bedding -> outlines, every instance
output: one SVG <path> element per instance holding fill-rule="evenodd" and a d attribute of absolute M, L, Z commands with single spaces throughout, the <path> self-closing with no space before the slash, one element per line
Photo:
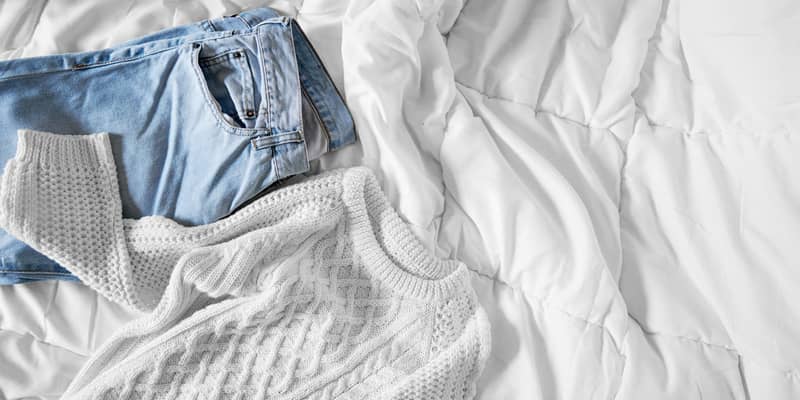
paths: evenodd
<path fill-rule="evenodd" d="M 477 385 L 479 399 L 800 399 L 800 277 L 797 239 L 800 235 L 798 143 L 798 24 L 800 5 L 790 0 L 740 1 L 418 0 L 360 0 L 140 2 L 42 0 L 0 3 L 0 56 L 11 58 L 104 48 L 162 28 L 268 5 L 298 19 L 345 98 L 356 122 L 359 144 L 322 157 L 315 170 L 363 164 L 375 171 L 390 201 L 428 249 L 471 266 L 472 283 L 491 323 L 492 351 Z M 57 398 L 87 356 L 133 315 L 78 284 L 45 282 L 0 288 L 0 361 L 0 393 L 7 398 Z"/>

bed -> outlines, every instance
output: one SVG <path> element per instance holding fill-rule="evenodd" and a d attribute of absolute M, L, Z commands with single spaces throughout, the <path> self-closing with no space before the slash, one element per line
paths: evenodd
<path fill-rule="evenodd" d="M 156 30 L 267 5 L 299 20 L 346 99 L 356 121 L 360 143 L 322 158 L 314 171 L 363 164 L 374 169 L 391 201 L 422 241 L 441 256 L 461 259 L 472 268 L 473 284 L 492 323 L 492 352 L 478 385 L 480 399 L 800 399 L 800 167 L 800 111 L 800 4 L 793 1 L 651 0 L 437 0 L 173 1 L 0 1 L 0 59 L 103 48 Z M 57 398 L 95 347 L 136 314 L 110 302 L 77 282 L 47 282 L 0 287 L 0 399 Z"/>

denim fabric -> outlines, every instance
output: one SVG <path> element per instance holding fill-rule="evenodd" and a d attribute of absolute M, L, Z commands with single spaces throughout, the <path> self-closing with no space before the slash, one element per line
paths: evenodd
<path fill-rule="evenodd" d="M 18 128 L 65 134 L 109 133 L 117 166 L 124 217 L 134 218 L 151 215 L 167 216 L 187 225 L 207 224 L 227 215 L 279 179 L 307 171 L 311 159 L 355 141 L 354 123 L 340 96 L 316 54 L 296 22 L 269 9 L 257 9 L 233 16 L 172 28 L 101 51 L 23 59 L 0 62 L 0 162 L 4 163 L 14 156 Z M 44 279 L 77 279 L 66 270 L 0 229 L 0 285 Z"/>

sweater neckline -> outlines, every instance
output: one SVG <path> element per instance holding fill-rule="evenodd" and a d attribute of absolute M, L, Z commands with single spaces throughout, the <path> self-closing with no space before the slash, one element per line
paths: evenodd
<path fill-rule="evenodd" d="M 436 257 L 427 250 L 389 203 L 373 174 L 365 168 L 357 167 L 346 171 L 343 178 L 343 199 L 352 226 L 351 233 L 353 245 L 367 267 L 384 283 L 402 295 L 422 300 L 442 300 L 451 297 L 468 279 L 464 264 L 456 260 L 447 260 Z"/>

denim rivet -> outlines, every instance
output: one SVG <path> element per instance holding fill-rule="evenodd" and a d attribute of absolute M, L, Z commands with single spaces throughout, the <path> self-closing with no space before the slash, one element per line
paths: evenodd
<path fill-rule="evenodd" d="M 234 58 L 239 58 L 243 55 L 241 53 L 237 52 L 233 54 Z"/>
<path fill-rule="evenodd" d="M 255 114 L 256 113 L 252 110 L 247 110 L 246 112 L 246 116 L 249 117 L 253 117 Z"/>

